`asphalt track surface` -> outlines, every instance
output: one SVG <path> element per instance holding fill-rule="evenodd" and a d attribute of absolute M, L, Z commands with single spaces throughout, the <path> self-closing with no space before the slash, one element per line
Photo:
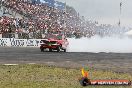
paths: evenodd
<path fill-rule="evenodd" d="M 112 70 L 118 72 L 125 72 L 132 73 L 132 53 L 107 53 L 101 52 L 101 53 L 79 52 L 45 52 L 40 52 L 40 49 L 38 48 L 27 48 L 9 47 L 0 47 L 0 64 L 35 64 L 33 63 L 40 64 L 45 64 L 58 66 L 63 67 L 69 67 L 74 68 L 83 66 L 87 66 L 91 68 L 93 67 L 97 69 L 110 70 Z"/>

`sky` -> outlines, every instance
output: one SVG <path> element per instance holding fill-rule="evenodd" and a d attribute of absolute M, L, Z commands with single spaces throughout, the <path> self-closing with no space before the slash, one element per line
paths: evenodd
<path fill-rule="evenodd" d="M 117 25 L 119 21 L 120 18 L 121 22 L 121 25 L 124 26 L 131 26 L 132 28 L 132 9 L 131 11 L 132 5 L 131 6 L 132 0 L 58 0 L 56 1 L 66 2 L 67 5 L 72 6 L 76 9 L 76 11 L 80 13 L 80 15 L 84 16 L 86 19 L 90 19 L 94 21 L 96 20 L 97 21 L 101 24 L 103 23 L 104 24 L 110 24 Z M 122 2 L 122 8 L 121 12 L 122 10 L 121 16 L 120 13 L 120 2 Z"/>

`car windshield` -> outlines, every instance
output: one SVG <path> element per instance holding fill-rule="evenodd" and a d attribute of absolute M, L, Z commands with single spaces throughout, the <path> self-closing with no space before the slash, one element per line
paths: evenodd
<path fill-rule="evenodd" d="M 51 35 L 46 35 L 46 37 L 47 39 L 51 39 L 62 40 L 62 35 L 56 34 L 49 34 Z"/>

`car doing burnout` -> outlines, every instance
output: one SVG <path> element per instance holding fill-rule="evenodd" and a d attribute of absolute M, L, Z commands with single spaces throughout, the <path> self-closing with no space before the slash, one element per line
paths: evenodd
<path fill-rule="evenodd" d="M 67 39 L 58 40 L 56 39 L 44 39 L 46 40 L 41 40 L 40 48 L 41 52 L 45 51 L 47 48 L 51 53 L 54 49 L 55 50 L 58 52 L 62 51 L 66 52 L 68 44 L 69 44 L 67 40 Z"/>

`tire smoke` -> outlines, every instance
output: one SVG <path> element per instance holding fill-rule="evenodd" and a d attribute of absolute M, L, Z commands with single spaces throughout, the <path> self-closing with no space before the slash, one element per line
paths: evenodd
<path fill-rule="evenodd" d="M 79 38 L 81 39 L 70 38 L 68 39 L 69 43 L 68 52 L 89 52 L 98 53 L 100 52 L 111 53 L 109 52 L 114 53 L 132 53 L 132 39 L 127 37 L 114 37 L 116 36 L 110 37 L 106 37 L 102 38 L 98 36 L 95 36 L 91 38 Z"/>

